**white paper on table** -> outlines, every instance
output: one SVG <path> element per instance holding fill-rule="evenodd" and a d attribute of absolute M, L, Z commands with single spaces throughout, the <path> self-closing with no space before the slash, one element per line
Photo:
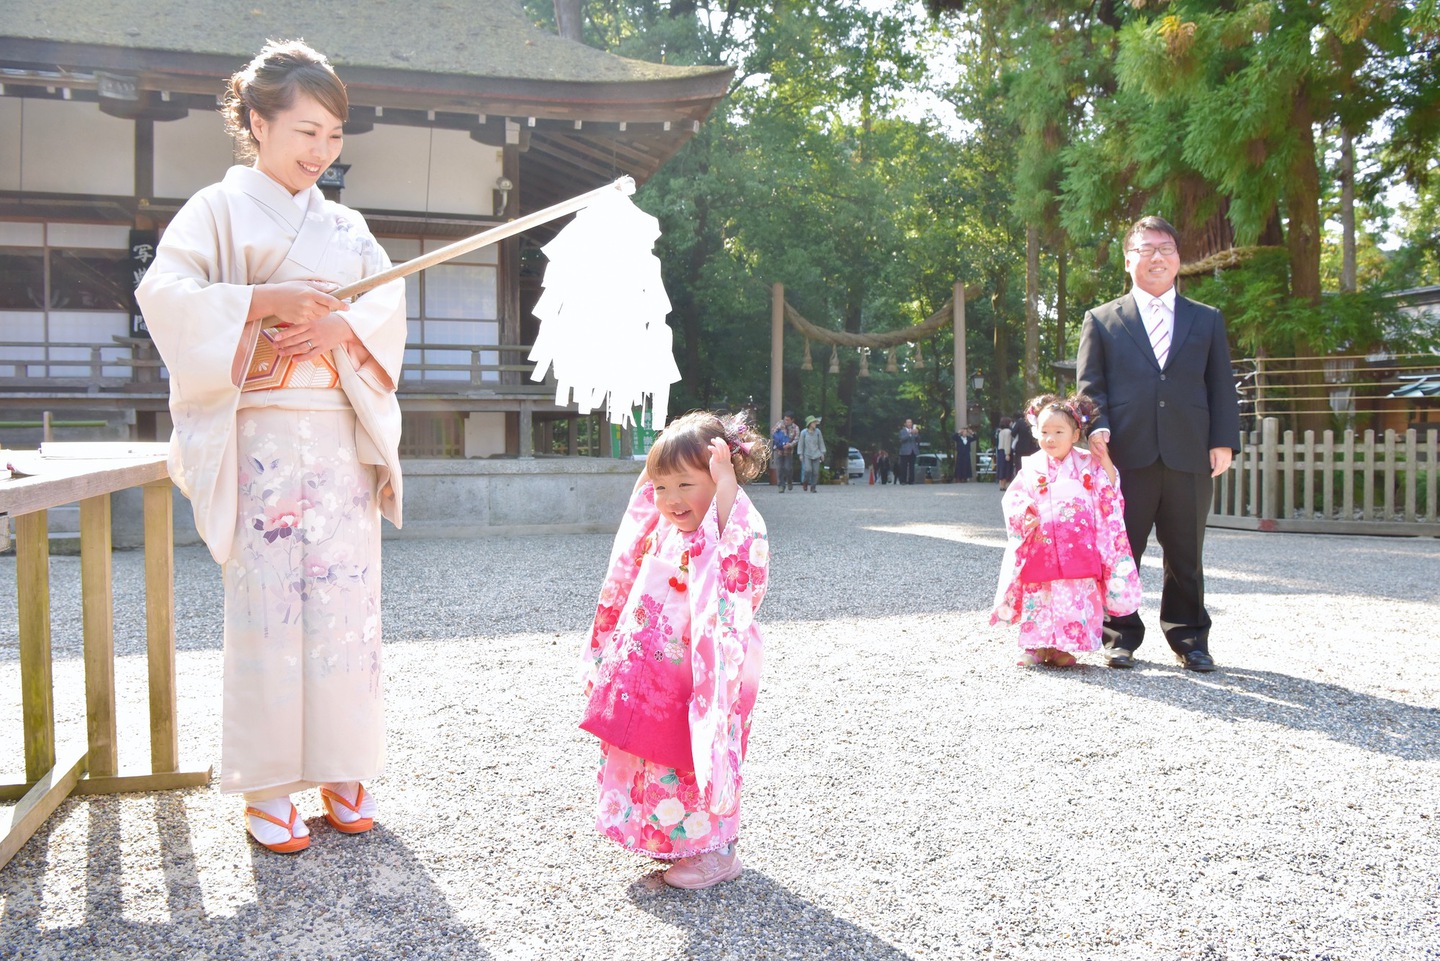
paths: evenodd
<path fill-rule="evenodd" d="M 41 444 L 38 453 L 41 458 L 49 460 L 86 460 L 125 459 L 143 457 L 164 456 L 168 454 L 169 442 L 137 442 L 121 441 L 99 442 L 66 442 L 46 441 Z"/>

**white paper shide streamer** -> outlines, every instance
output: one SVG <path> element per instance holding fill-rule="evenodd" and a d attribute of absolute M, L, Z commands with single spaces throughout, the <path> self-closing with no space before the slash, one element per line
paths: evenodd
<path fill-rule="evenodd" d="M 632 421 L 632 409 L 650 407 L 655 427 L 665 424 L 670 385 L 681 378 L 674 359 L 672 333 L 664 319 L 672 308 L 661 279 L 661 265 L 652 248 L 660 233 L 658 221 L 635 206 L 627 196 L 618 190 L 603 196 L 582 210 L 543 250 L 548 259 L 543 284 L 544 290 L 533 311 L 542 323 L 529 358 L 536 366 L 530 377 L 539 382 L 552 366 L 557 383 L 556 404 L 565 406 L 573 400 L 582 414 L 605 406 L 611 423 L 622 425 Z"/>

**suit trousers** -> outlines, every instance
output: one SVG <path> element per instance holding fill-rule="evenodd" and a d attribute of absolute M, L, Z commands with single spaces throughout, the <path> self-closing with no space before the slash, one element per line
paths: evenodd
<path fill-rule="evenodd" d="M 1204 603 L 1203 543 L 1214 483 L 1209 474 L 1175 470 L 1158 460 L 1145 468 L 1119 469 L 1127 536 L 1138 568 L 1153 528 L 1163 554 L 1163 580 L 1159 623 L 1169 645 L 1178 655 L 1193 651 L 1208 652 L 1208 632 L 1212 624 Z M 1120 617 L 1105 617 L 1103 633 L 1105 647 L 1135 651 L 1143 641 L 1145 630 L 1139 611 Z"/>

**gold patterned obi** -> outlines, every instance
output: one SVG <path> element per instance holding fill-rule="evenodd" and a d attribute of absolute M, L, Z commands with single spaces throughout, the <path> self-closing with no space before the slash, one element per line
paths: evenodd
<path fill-rule="evenodd" d="M 248 391 L 297 388 L 310 389 L 327 389 L 339 387 L 338 373 L 330 356 L 325 353 L 315 360 L 297 361 L 295 355 L 281 355 L 273 342 L 283 327 L 261 328 L 241 390 Z"/>

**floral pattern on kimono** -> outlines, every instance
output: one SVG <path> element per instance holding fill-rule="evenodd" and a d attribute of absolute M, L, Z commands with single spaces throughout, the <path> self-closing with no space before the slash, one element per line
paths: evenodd
<path fill-rule="evenodd" d="M 738 493 L 724 532 L 719 531 L 717 506 L 712 503 L 700 528 L 690 533 L 678 531 L 658 514 L 651 482 L 643 480 L 635 490 L 615 542 L 608 575 L 601 592 L 586 654 L 587 697 L 607 674 L 608 661 L 636 643 L 654 657 L 679 656 L 689 667 L 688 688 L 678 700 L 672 692 L 659 699 L 686 712 L 694 770 L 660 764 L 601 741 L 597 830 L 623 847 L 661 859 L 677 859 L 724 847 L 738 836 L 741 775 L 762 661 L 762 640 L 753 618 L 767 587 L 769 555 L 765 523 L 743 490 Z"/>
<path fill-rule="evenodd" d="M 381 661 L 381 519 L 376 490 L 376 469 L 356 456 L 356 415 L 339 401 L 335 410 L 243 408 L 237 413 L 238 513 L 232 552 L 222 568 L 225 587 L 223 724 L 221 791 L 238 792 L 373 778 L 383 767 L 384 737 Z"/>
<path fill-rule="evenodd" d="M 1058 462 L 1042 451 L 1024 457 L 1002 502 L 1008 541 L 991 616 L 991 624 L 1020 624 L 1020 649 L 1052 648 L 1074 653 L 1099 649 L 1104 616 L 1131 614 L 1140 606 L 1141 586 L 1124 525 L 1122 493 L 1090 453 L 1074 449 Z M 1084 567 L 1091 550 L 1098 555 L 1099 577 L 1064 577 L 1029 583 L 1022 573 L 1027 562 L 1038 565 L 1042 551 L 1067 559 L 1074 566 Z M 1040 523 L 1026 536 L 1023 525 L 1027 516 L 1038 516 Z"/>

